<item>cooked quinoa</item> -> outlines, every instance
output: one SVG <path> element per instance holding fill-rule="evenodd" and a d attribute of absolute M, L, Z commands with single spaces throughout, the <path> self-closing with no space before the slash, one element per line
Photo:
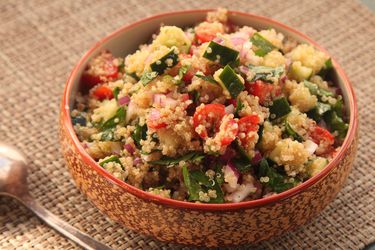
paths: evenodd
<path fill-rule="evenodd" d="M 71 113 L 74 128 L 83 146 L 98 164 L 115 177 L 143 190 L 162 197 L 194 202 L 213 203 L 238 202 L 257 199 L 285 191 L 318 174 L 335 155 L 346 135 L 348 125 L 345 117 L 343 99 L 332 77 L 334 69 L 331 60 L 327 55 L 308 44 L 301 44 L 272 28 L 261 30 L 248 26 L 239 27 L 230 23 L 225 8 L 208 14 L 206 20 L 193 27 L 183 29 L 175 26 L 162 26 L 149 43 L 141 45 L 137 51 L 125 57 L 116 57 L 108 51 L 103 51 L 89 62 L 81 78 L 82 91 L 76 99 L 75 109 Z"/>

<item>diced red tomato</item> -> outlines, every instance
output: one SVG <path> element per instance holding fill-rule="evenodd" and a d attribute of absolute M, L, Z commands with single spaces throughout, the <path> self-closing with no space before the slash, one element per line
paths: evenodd
<path fill-rule="evenodd" d="M 100 86 L 98 86 L 93 92 L 93 96 L 99 100 L 101 101 L 105 99 L 111 99 L 115 96 L 113 96 L 113 91 L 108 87 L 104 85 Z"/>
<path fill-rule="evenodd" d="M 159 121 L 161 120 L 159 119 L 163 117 L 159 110 L 155 109 L 151 109 L 151 111 L 149 115 L 147 120 L 147 124 L 148 128 L 157 129 L 163 128 L 167 126 L 167 123 Z"/>
<path fill-rule="evenodd" d="M 334 136 L 327 130 L 319 126 L 316 126 L 309 130 L 309 135 L 314 142 L 319 145 L 319 150 L 318 148 L 317 153 L 318 155 L 325 154 L 330 154 L 332 150 L 334 150 L 333 146 L 334 142 Z"/>
<path fill-rule="evenodd" d="M 247 116 L 240 118 L 238 122 L 239 131 L 238 133 L 239 141 L 240 139 L 242 145 L 246 145 L 252 138 L 248 136 L 249 131 L 250 132 L 257 131 L 259 122 L 259 116 L 257 115 L 247 115 Z"/>
<path fill-rule="evenodd" d="M 147 126 L 148 128 L 157 129 L 163 128 L 167 126 L 167 124 L 163 122 L 161 123 L 160 123 L 157 121 L 147 121 Z"/>
<path fill-rule="evenodd" d="M 220 25 L 215 24 L 206 22 L 202 22 L 202 23 L 195 27 L 195 31 L 196 39 L 198 43 L 199 44 L 211 41 L 212 40 L 215 38 L 217 33 L 223 33 L 224 31 L 224 25 L 220 24 Z"/>
<path fill-rule="evenodd" d="M 259 103 L 261 104 L 265 104 L 265 102 L 273 100 L 272 99 L 272 93 L 274 89 L 274 85 L 272 84 L 266 83 L 260 80 L 258 80 L 252 83 L 245 83 L 245 87 L 248 92 L 253 95 L 258 97 L 259 99 Z"/>
<path fill-rule="evenodd" d="M 220 126 L 220 131 L 225 131 L 225 135 L 221 140 L 221 145 L 224 146 L 229 145 L 236 137 L 238 133 L 238 127 L 239 127 L 237 123 L 234 119 L 222 119 L 224 120 L 222 124 Z"/>
<path fill-rule="evenodd" d="M 235 99 L 229 99 L 228 101 L 227 99 L 227 104 L 230 105 L 232 104 L 236 109 L 237 105 L 237 100 Z"/>
<path fill-rule="evenodd" d="M 181 94 L 181 101 L 184 101 L 182 102 L 189 100 L 189 94 L 187 93 L 183 93 L 185 94 Z"/>
<path fill-rule="evenodd" d="M 315 143 L 319 144 L 323 141 L 325 141 L 329 143 L 331 146 L 334 142 L 334 136 L 327 130 L 319 126 L 315 126 L 311 131 L 310 136 Z"/>
<path fill-rule="evenodd" d="M 209 132 L 208 129 L 209 129 L 216 133 L 219 129 L 221 121 L 225 114 L 225 106 L 221 104 L 208 104 L 203 107 L 198 107 L 194 114 L 193 119 L 193 125 L 196 129 L 199 125 L 203 125 L 205 127 L 199 132 L 199 136 L 203 139 L 207 138 L 209 136 Z"/>
<path fill-rule="evenodd" d="M 114 58 L 112 54 L 108 52 L 104 52 L 92 60 L 89 64 L 87 70 L 83 74 L 81 80 L 87 87 L 91 88 L 97 84 L 105 82 L 116 79 L 118 76 L 118 66 L 114 64 Z"/>

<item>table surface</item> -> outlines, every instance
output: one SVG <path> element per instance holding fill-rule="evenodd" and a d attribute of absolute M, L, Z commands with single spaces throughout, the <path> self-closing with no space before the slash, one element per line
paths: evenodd
<path fill-rule="evenodd" d="M 71 224 L 116 249 L 172 249 L 181 249 L 185 246 L 162 243 L 122 227 L 104 216 L 81 195 L 70 179 L 59 149 L 57 126 L 60 100 L 66 78 L 76 62 L 94 42 L 123 25 L 154 14 L 171 10 L 222 6 L 230 9 L 250 12 L 271 17 L 294 27 L 310 36 L 328 50 L 344 68 L 352 82 L 358 99 L 360 114 L 360 138 L 359 149 L 355 165 L 345 186 L 334 201 L 316 218 L 294 231 L 251 247 L 258 249 L 302 248 L 357 249 L 374 240 L 375 224 L 375 165 L 373 159 L 374 151 L 375 91 L 375 15 L 357 0 L 316 0 L 264 1 L 260 0 L 244 1 L 159 1 L 131 1 L 113 0 L 109 1 L 55 0 L 48 1 L 38 0 L 23 1 L 1 0 L 0 8 L 0 140 L 13 144 L 26 154 L 30 163 L 30 175 L 28 179 L 32 193 L 41 204 Z M 0 198 L 0 249 L 73 249 L 77 247 L 44 224 L 17 202 L 7 198 Z"/>

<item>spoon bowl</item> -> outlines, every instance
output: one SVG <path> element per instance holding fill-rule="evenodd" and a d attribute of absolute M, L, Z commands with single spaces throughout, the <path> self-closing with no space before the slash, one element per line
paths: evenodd
<path fill-rule="evenodd" d="M 35 201 L 29 192 L 27 182 L 27 162 L 25 156 L 15 148 L 6 144 L 0 142 L 0 195 L 6 195 L 15 198 L 21 202 L 47 224 L 59 232 L 79 245 L 86 249 L 111 249 L 63 221 L 51 213 Z"/>

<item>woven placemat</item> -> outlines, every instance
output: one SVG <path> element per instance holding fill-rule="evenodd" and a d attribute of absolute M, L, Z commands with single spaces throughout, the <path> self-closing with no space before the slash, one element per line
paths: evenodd
<path fill-rule="evenodd" d="M 307 34 L 331 52 L 343 66 L 353 83 L 359 103 L 361 135 L 357 160 L 347 183 L 338 196 L 320 216 L 295 231 L 252 247 L 259 249 L 311 249 L 358 249 L 375 239 L 375 165 L 372 158 L 375 154 L 375 101 L 375 15 L 357 1 L 345 0 L 312 0 L 269 1 L 260 0 L 244 1 L 154 1 L 125 0 L 97 1 L 58 0 L 50 1 L 37 0 L 25 1 L 1 0 L 0 8 L 0 141 L 12 143 L 26 154 L 30 163 L 30 173 L 29 180 L 31 191 L 40 203 L 71 224 L 116 249 L 148 249 L 152 248 L 171 249 L 180 249 L 185 247 L 160 242 L 124 228 L 105 217 L 81 195 L 70 179 L 59 150 L 58 127 L 59 104 L 65 81 L 71 69 L 84 52 L 98 39 L 123 25 L 144 17 L 169 10 L 214 7 L 222 6 L 231 9 L 251 12 L 275 18 Z M 0 249 L 74 249 L 78 247 L 44 224 L 18 203 L 8 198 L 0 198 Z"/>

